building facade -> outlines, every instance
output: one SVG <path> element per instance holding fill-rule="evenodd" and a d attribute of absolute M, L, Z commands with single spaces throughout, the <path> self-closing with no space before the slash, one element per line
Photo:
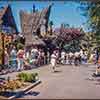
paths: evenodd
<path fill-rule="evenodd" d="M 13 37 L 13 33 L 16 33 L 17 35 L 18 32 L 14 18 L 12 12 L 11 6 L 10 5 L 6 5 L 8 6 L 2 7 L 0 9 L 0 65 L 1 63 L 4 64 L 4 53 L 6 45 L 7 45 L 12 42 Z"/>

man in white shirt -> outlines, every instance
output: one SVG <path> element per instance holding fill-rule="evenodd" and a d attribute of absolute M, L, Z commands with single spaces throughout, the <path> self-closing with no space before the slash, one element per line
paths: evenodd
<path fill-rule="evenodd" d="M 75 54 L 75 61 L 74 62 L 76 66 L 79 64 L 80 58 L 80 52 L 75 52 L 74 56 Z"/>
<path fill-rule="evenodd" d="M 61 54 L 61 63 L 64 64 L 65 62 L 66 52 L 62 51 Z"/>
<path fill-rule="evenodd" d="M 71 66 L 73 59 L 73 53 L 71 51 L 69 54 L 68 60 L 69 58 L 69 63 Z"/>
<path fill-rule="evenodd" d="M 51 65 L 54 72 L 55 70 L 55 69 L 57 61 L 56 62 L 57 59 L 56 52 L 55 50 L 51 56 Z"/>

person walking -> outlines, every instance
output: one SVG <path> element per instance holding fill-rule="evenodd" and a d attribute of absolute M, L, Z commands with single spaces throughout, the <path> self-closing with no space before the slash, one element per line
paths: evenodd
<path fill-rule="evenodd" d="M 9 66 L 9 55 L 7 51 L 7 48 L 5 48 L 4 57 L 4 66 L 5 64 L 8 68 Z"/>
<path fill-rule="evenodd" d="M 41 66 L 42 64 L 42 50 L 40 48 L 39 50 L 38 54 L 39 52 L 38 59 L 38 66 Z"/>
<path fill-rule="evenodd" d="M 47 64 L 50 64 L 50 52 L 48 50 L 47 55 Z"/>
<path fill-rule="evenodd" d="M 51 65 L 54 72 L 55 72 L 56 65 L 57 61 L 57 58 L 56 51 L 54 51 L 51 56 Z"/>
<path fill-rule="evenodd" d="M 94 61 L 93 57 L 94 57 L 93 51 L 90 55 L 89 60 L 88 62 L 92 64 L 95 63 L 92 61 Z"/>
<path fill-rule="evenodd" d="M 68 53 L 66 53 L 66 64 L 68 64 Z"/>
<path fill-rule="evenodd" d="M 96 52 L 96 60 L 95 64 L 99 63 L 98 62 L 99 56 L 99 50 L 97 48 L 95 54 Z"/>
<path fill-rule="evenodd" d="M 84 51 L 82 55 L 81 53 L 81 64 L 85 64 L 85 55 Z"/>
<path fill-rule="evenodd" d="M 100 77 L 100 55 L 97 56 L 99 56 L 98 59 L 96 67 L 95 73 L 93 73 L 93 76 L 98 77 Z"/>
<path fill-rule="evenodd" d="M 74 57 L 75 55 L 74 62 L 75 66 L 79 65 L 80 61 L 80 53 L 79 52 L 75 52 Z"/>
<path fill-rule="evenodd" d="M 45 53 L 42 49 L 41 60 L 42 58 L 42 65 L 45 65 L 46 64 L 45 57 Z"/>
<path fill-rule="evenodd" d="M 66 53 L 67 52 L 63 51 L 61 53 L 61 64 L 65 64 Z"/>
<path fill-rule="evenodd" d="M 18 64 L 17 71 L 23 70 L 24 66 L 24 49 L 20 48 L 17 53 L 17 60 Z"/>
<path fill-rule="evenodd" d="M 32 48 L 31 53 L 31 61 L 30 59 L 32 66 L 33 64 L 33 67 L 40 65 L 38 63 L 39 51 L 37 48 Z"/>
<path fill-rule="evenodd" d="M 72 65 L 73 57 L 73 53 L 71 51 L 68 56 L 69 64 Z"/>
<path fill-rule="evenodd" d="M 79 63 L 82 64 L 82 56 L 84 56 L 83 52 L 84 53 L 85 52 L 81 49 L 79 53 L 80 53 L 79 59 Z"/>
<path fill-rule="evenodd" d="M 60 58 L 60 54 L 59 50 L 55 50 L 54 53 L 55 51 L 56 59 L 56 64 L 59 64 L 60 63 L 60 59 L 58 58 Z"/>
<path fill-rule="evenodd" d="M 94 66 L 96 63 L 96 54 L 97 53 L 93 52 L 93 62 Z"/>
<path fill-rule="evenodd" d="M 17 69 L 17 51 L 15 46 L 14 45 L 10 53 L 10 60 L 12 69 L 15 70 Z"/>

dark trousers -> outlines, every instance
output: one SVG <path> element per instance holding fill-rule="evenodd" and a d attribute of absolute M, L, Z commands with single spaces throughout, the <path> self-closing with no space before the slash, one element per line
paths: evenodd
<path fill-rule="evenodd" d="M 75 57 L 74 64 L 76 65 L 80 64 L 80 58 L 79 57 Z"/>

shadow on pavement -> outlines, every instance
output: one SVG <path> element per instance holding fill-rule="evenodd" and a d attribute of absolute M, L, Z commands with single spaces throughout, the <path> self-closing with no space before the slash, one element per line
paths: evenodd
<path fill-rule="evenodd" d="M 55 70 L 54 73 L 58 73 L 63 72 L 59 70 Z"/>
<path fill-rule="evenodd" d="M 11 91 L 7 91 L 5 92 L 0 92 L 0 96 L 3 96 L 7 98 L 14 98 L 12 97 L 16 98 L 24 94 L 23 93 L 22 91 L 16 92 Z M 1 99 L 0 98 L 0 100 L 1 100 Z"/>
<path fill-rule="evenodd" d="M 15 98 L 21 98 L 25 96 L 36 96 L 40 94 L 40 92 L 32 91 L 29 92 L 18 96 Z"/>
<path fill-rule="evenodd" d="M 0 96 L 3 96 L 7 98 L 14 96 L 16 97 L 14 98 L 20 98 L 24 96 L 31 95 L 32 96 L 36 96 L 40 94 L 40 92 L 37 92 L 33 91 L 35 92 L 31 91 L 27 93 L 23 93 L 22 91 L 18 92 L 12 92 L 14 91 L 10 92 L 0 92 Z M 0 100 L 1 100 L 1 99 L 0 98 Z"/>
<path fill-rule="evenodd" d="M 93 69 L 92 70 L 88 70 L 88 71 L 95 72 L 97 70 Z"/>
<path fill-rule="evenodd" d="M 93 84 L 97 85 L 100 85 L 100 75 L 99 77 L 95 77 L 87 78 L 84 80 L 92 81 L 97 82 Z"/>
<path fill-rule="evenodd" d="M 97 79 L 95 85 L 100 85 L 100 79 Z"/>
<path fill-rule="evenodd" d="M 95 81 L 95 79 L 93 78 L 86 78 L 85 80 L 91 81 Z"/>

